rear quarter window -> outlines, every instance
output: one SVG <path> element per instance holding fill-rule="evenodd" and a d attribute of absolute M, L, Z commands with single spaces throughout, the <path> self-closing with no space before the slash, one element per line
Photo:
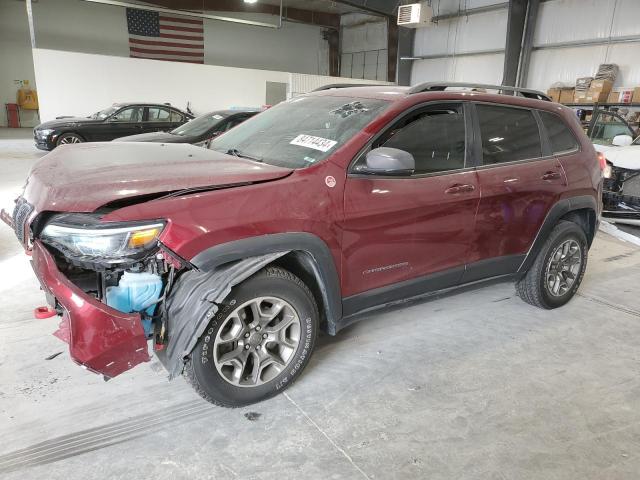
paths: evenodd
<path fill-rule="evenodd" d="M 573 133 L 570 129 L 559 116 L 549 112 L 539 111 L 540 118 L 541 118 L 549 139 L 553 153 L 558 154 L 574 151 L 578 149 L 579 145 Z"/>

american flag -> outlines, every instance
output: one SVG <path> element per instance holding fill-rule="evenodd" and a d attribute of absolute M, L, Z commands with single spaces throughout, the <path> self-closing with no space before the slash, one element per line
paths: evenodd
<path fill-rule="evenodd" d="M 131 8 L 127 8 L 126 12 L 129 37 L 130 57 L 204 64 L 204 32 L 202 19 L 187 18 L 168 14 Z"/>

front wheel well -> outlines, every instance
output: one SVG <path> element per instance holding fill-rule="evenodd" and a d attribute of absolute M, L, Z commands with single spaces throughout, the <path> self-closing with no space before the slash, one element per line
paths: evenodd
<path fill-rule="evenodd" d="M 563 220 L 570 221 L 578 225 L 582 228 L 586 235 L 589 247 L 590 247 L 595 236 L 596 228 L 596 215 L 594 210 L 590 208 L 582 208 L 584 209 L 573 210 L 563 215 L 558 221 Z"/>
<path fill-rule="evenodd" d="M 271 265 L 278 266 L 290 272 L 300 278 L 310 290 L 313 295 L 317 305 L 320 316 L 320 327 L 323 332 L 330 333 L 329 322 L 327 312 L 327 308 L 317 273 L 314 268 L 313 258 L 308 253 L 301 251 L 292 251 L 274 261 Z"/>

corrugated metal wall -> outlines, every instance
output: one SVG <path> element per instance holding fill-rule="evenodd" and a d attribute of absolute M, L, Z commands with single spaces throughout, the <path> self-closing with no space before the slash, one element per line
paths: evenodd
<path fill-rule="evenodd" d="M 636 37 L 640 37 L 640 0 L 541 0 L 527 83 L 528 87 L 545 90 L 554 82 L 563 82 L 571 86 L 577 77 L 594 75 L 600 63 L 617 63 L 621 69 L 615 87 L 627 87 L 640 85 L 640 41 Z M 413 60 L 412 84 L 424 81 L 438 80 L 501 83 L 504 57 L 503 53 L 481 53 L 487 51 L 504 49 L 508 10 L 502 9 L 439 21 L 436 25 L 417 29 L 414 46 L 414 56 L 439 56 L 439 58 Z M 431 0 L 435 16 L 503 3 L 495 0 Z M 596 41 L 603 44 L 584 46 L 566 45 L 572 43 L 587 43 Z"/>
<path fill-rule="evenodd" d="M 615 42 L 622 39 L 640 35 L 640 0 L 551 0 L 541 4 L 534 40 L 534 50 L 531 60 L 527 86 L 544 90 L 557 81 L 573 85 L 577 77 L 594 75 L 600 63 L 616 63 L 620 68 L 619 76 L 614 86 L 640 86 L 640 41 L 628 43 L 614 43 L 577 47 L 549 48 L 549 46 L 570 42 L 587 42 L 595 40 Z"/>
<path fill-rule="evenodd" d="M 414 56 L 443 56 L 440 58 L 413 60 L 412 84 L 428 81 L 470 81 L 484 83 L 501 83 L 504 53 L 476 53 L 504 49 L 506 35 L 507 9 L 504 9 L 443 20 L 432 26 L 415 30 Z M 498 2 L 483 0 L 432 0 L 435 17 L 460 11 L 496 4 Z"/>

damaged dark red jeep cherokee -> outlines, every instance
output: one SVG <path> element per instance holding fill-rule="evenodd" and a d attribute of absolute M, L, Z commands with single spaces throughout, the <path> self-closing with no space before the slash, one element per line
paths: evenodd
<path fill-rule="evenodd" d="M 51 306 L 63 318 L 57 335 L 69 342 L 71 358 L 88 369 L 112 378 L 149 359 L 149 341 L 172 377 L 184 373 L 199 394 L 212 403 L 232 407 L 250 404 L 274 395 L 291 384 L 307 365 L 320 329 L 332 335 L 371 310 L 397 302 L 483 281 L 513 279 L 521 299 L 540 308 L 556 308 L 568 302 L 580 285 L 601 210 L 602 171 L 593 148 L 571 110 L 554 103 L 537 91 L 480 85 L 423 84 L 415 87 L 327 87 L 269 109 L 214 140 L 209 151 L 188 145 L 102 143 L 65 146 L 45 156 L 33 169 L 11 216 L 4 214 L 32 258 L 33 267 Z M 500 90 L 511 95 L 480 92 L 477 88 Z"/>

